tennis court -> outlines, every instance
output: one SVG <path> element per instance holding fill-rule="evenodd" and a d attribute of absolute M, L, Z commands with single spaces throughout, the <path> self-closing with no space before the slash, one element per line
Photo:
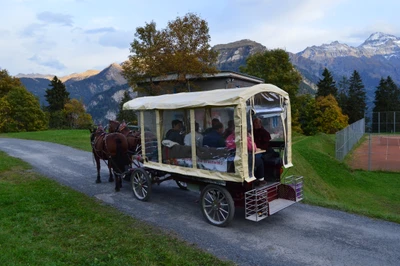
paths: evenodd
<path fill-rule="evenodd" d="M 349 162 L 351 168 L 355 169 L 391 171 L 400 171 L 400 135 L 376 135 L 370 134 L 360 146 L 353 151 L 351 158 Z"/>

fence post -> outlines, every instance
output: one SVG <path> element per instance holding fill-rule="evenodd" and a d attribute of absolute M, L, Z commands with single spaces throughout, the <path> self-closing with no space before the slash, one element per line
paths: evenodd
<path fill-rule="evenodd" d="M 369 147 L 368 151 L 369 149 L 368 156 L 368 171 L 371 171 L 371 132 L 369 135 Z"/>

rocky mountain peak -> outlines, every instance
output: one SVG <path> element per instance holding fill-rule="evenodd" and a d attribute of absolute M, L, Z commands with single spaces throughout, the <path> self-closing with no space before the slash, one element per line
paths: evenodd
<path fill-rule="evenodd" d="M 393 35 L 387 34 L 380 32 L 376 32 L 372 34 L 371 34 L 369 38 L 366 39 L 364 43 L 360 45 L 361 47 L 370 46 L 374 46 L 376 47 L 384 45 L 388 43 L 389 42 L 393 42 L 400 41 L 398 40 L 400 39 Z"/>

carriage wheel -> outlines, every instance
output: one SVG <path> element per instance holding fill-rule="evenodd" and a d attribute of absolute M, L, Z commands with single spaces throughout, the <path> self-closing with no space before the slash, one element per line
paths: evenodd
<path fill-rule="evenodd" d="M 213 225 L 224 227 L 228 225 L 233 218 L 235 210 L 234 203 L 232 197 L 228 191 L 224 188 L 220 186 L 209 184 L 202 190 L 200 198 L 201 202 L 201 209 L 203 214 L 207 221 Z"/>
<path fill-rule="evenodd" d="M 131 176 L 131 180 L 132 190 L 136 198 L 142 201 L 146 201 L 150 198 L 151 190 L 151 179 L 149 175 L 144 169 L 138 168 L 132 172 Z"/>
<path fill-rule="evenodd" d="M 180 189 L 184 190 L 188 190 L 188 186 L 186 182 L 184 182 L 176 180 L 176 183 Z"/>

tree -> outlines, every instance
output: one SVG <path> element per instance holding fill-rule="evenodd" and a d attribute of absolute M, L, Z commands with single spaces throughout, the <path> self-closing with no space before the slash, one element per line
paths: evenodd
<path fill-rule="evenodd" d="M 124 91 L 124 95 L 119 105 L 119 112 L 116 117 L 118 121 L 122 122 L 123 121 L 127 122 L 125 123 L 137 124 L 137 117 L 134 111 L 132 110 L 123 110 L 123 104 L 131 100 L 131 98 L 129 94 L 129 90 Z"/>
<path fill-rule="evenodd" d="M 64 114 L 63 110 L 66 103 L 70 100 L 69 93 L 66 89 L 65 85 L 55 76 L 49 85 L 51 88 L 46 90 L 45 97 L 49 105 L 45 108 L 49 113 L 49 128 L 61 128 L 68 127 L 68 123 Z"/>
<path fill-rule="evenodd" d="M 54 112 L 63 110 L 65 103 L 69 101 L 69 93 L 66 89 L 65 85 L 56 77 L 55 75 L 53 79 L 49 85 L 51 87 L 50 89 L 46 89 L 46 92 L 45 97 L 49 105 L 48 107 L 48 111 L 50 112 Z"/>
<path fill-rule="evenodd" d="M 302 77 L 299 73 L 290 62 L 289 56 L 287 52 L 281 49 L 274 49 L 272 50 L 268 50 L 262 53 L 257 53 L 248 57 L 246 60 L 246 65 L 240 67 L 240 71 L 247 74 L 262 78 L 264 79 L 266 83 L 271 83 L 279 87 L 289 93 L 289 97 L 294 100 L 298 90 Z"/>
<path fill-rule="evenodd" d="M 318 132 L 324 132 L 322 133 L 332 134 L 344 128 L 348 125 L 348 117 L 342 114 L 342 111 L 338 105 L 336 100 L 331 93 L 325 97 L 321 96 L 316 99 L 316 121 L 318 128 Z"/>
<path fill-rule="evenodd" d="M 389 75 L 386 79 L 382 78 L 381 79 L 376 91 L 375 92 L 375 96 L 373 112 L 378 112 L 395 111 L 400 110 L 400 91 Z"/>
<path fill-rule="evenodd" d="M 350 78 L 349 83 L 347 102 L 344 113 L 348 115 L 349 119 L 349 123 L 351 124 L 363 118 L 365 114 L 366 108 L 366 94 L 362 80 L 358 72 L 355 70 Z"/>
<path fill-rule="evenodd" d="M 348 77 L 344 76 L 343 76 L 341 80 L 338 83 L 338 94 L 337 99 L 339 107 L 343 110 L 343 112 L 347 114 L 346 112 L 347 108 L 348 93 L 349 85 L 349 81 Z"/>
<path fill-rule="evenodd" d="M 77 129 L 87 129 L 93 124 L 91 115 L 87 113 L 82 102 L 76 99 L 70 99 L 64 106 L 64 111 L 63 109 L 64 116 L 65 116 L 70 128 Z"/>
<path fill-rule="evenodd" d="M 316 101 L 314 97 L 313 97 L 309 94 L 299 95 L 297 100 L 298 101 L 296 101 L 298 105 L 297 109 L 299 114 L 298 121 L 300 125 L 302 133 L 306 135 L 314 135 L 319 132 L 318 131 L 317 116 Z"/>
<path fill-rule="evenodd" d="M 161 30 L 157 30 L 155 22 L 148 23 L 143 27 L 136 28 L 135 38 L 131 44 L 129 60 L 123 64 L 123 75 L 128 81 L 129 85 L 138 91 L 143 92 L 148 95 L 157 95 L 168 91 L 165 87 L 161 90 L 163 84 L 155 81 L 155 77 L 165 76 L 169 74 L 174 74 L 178 77 L 172 82 L 173 87 L 179 91 L 185 91 L 190 90 L 189 76 L 201 77 L 205 74 L 213 74 L 218 72 L 215 66 L 217 55 L 215 51 L 211 50 L 209 30 L 207 22 L 194 14 L 188 13 L 183 18 L 177 17 L 174 21 L 170 21 L 166 29 Z M 148 82 L 150 86 L 142 87 L 136 87 L 136 83 Z"/>
<path fill-rule="evenodd" d="M 14 87 L 4 97 L 0 98 L 0 122 L 0 132 L 10 132 L 33 131 L 43 130 L 47 129 L 48 120 L 44 112 L 41 110 L 39 101 L 33 94 L 29 92 L 23 87 Z"/>
<path fill-rule="evenodd" d="M 316 97 L 324 96 L 324 97 L 329 95 L 330 93 L 335 99 L 337 96 L 337 89 L 335 83 L 335 82 L 330 71 L 326 68 L 325 68 L 322 74 L 322 75 L 324 78 L 319 80 L 318 84 L 317 82 L 318 89 L 316 95 Z"/>
<path fill-rule="evenodd" d="M 6 95 L 12 88 L 17 87 L 21 87 L 23 86 L 19 79 L 11 76 L 9 75 L 7 70 L 3 69 L 1 70 L 0 71 L 0 98 Z"/>

